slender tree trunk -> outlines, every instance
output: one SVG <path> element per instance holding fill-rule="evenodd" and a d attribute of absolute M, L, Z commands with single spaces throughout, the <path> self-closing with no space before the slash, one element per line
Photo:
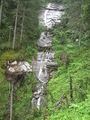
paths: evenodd
<path fill-rule="evenodd" d="M 19 4 L 17 4 L 16 14 L 15 23 L 14 31 L 13 42 L 12 48 L 15 49 L 16 36 L 17 23 L 18 14 Z"/>
<path fill-rule="evenodd" d="M 70 75 L 70 96 L 71 102 L 73 99 L 73 90 L 72 81 L 72 77 Z"/>
<path fill-rule="evenodd" d="M 9 33 L 8 44 L 8 48 L 10 48 L 10 44 L 11 38 L 11 29 L 9 29 Z"/>
<path fill-rule="evenodd" d="M 79 48 L 81 45 L 81 41 L 82 34 L 82 30 L 81 26 L 83 25 L 80 25 L 80 29 L 79 38 Z M 80 22 L 80 24 L 81 24 L 81 23 Z"/>
<path fill-rule="evenodd" d="M 23 36 L 24 24 L 25 11 L 24 9 L 22 19 L 21 31 L 20 38 L 20 45 L 22 42 Z"/>
<path fill-rule="evenodd" d="M 10 120 L 12 120 L 13 114 L 13 92 L 14 84 L 15 83 L 11 82 L 11 86 L 10 99 Z"/>
<path fill-rule="evenodd" d="M 80 26 L 79 39 L 79 48 L 81 45 L 82 34 L 83 28 L 83 20 L 81 16 L 80 19 Z M 83 11 L 82 7 L 83 3 L 83 0 L 81 0 L 80 11 L 82 12 L 80 12 L 82 15 Z"/>
<path fill-rule="evenodd" d="M 3 0 L 1 0 L 0 11 L 0 25 L 1 27 L 2 19 L 2 14 L 3 4 Z"/>

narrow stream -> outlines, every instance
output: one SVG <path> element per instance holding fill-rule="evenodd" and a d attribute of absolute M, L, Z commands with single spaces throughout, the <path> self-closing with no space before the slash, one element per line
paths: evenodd
<path fill-rule="evenodd" d="M 55 53 L 49 49 L 52 47 L 52 36 L 49 32 L 45 31 L 43 32 L 42 32 L 38 41 L 37 40 L 38 49 L 39 47 L 38 51 L 37 60 L 35 61 L 33 61 L 33 69 L 35 73 L 37 80 L 37 84 L 34 92 L 33 93 L 33 97 L 31 103 L 32 103 L 32 107 L 36 106 L 39 110 L 42 106 L 44 106 L 47 101 L 46 102 L 46 98 L 45 91 L 49 80 L 53 75 L 57 69 L 58 65 L 56 61 L 55 63 L 54 56 Z M 52 4 L 54 3 L 50 3 L 44 8 L 47 8 L 42 10 L 40 16 L 39 15 L 40 24 L 44 25 L 43 26 L 47 27 L 47 30 L 52 29 L 55 24 L 60 23 L 60 19 L 63 13 L 63 12 L 59 10 L 63 8 L 62 5 Z"/>

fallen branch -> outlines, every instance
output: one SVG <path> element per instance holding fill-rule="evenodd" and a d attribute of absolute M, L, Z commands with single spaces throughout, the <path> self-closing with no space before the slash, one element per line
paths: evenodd
<path fill-rule="evenodd" d="M 13 94 L 14 82 L 12 80 L 11 84 L 11 88 L 10 97 L 10 120 L 12 120 L 13 112 Z"/>
<path fill-rule="evenodd" d="M 67 95 L 63 94 L 63 95 L 59 101 L 55 104 L 55 107 L 59 109 L 61 108 L 63 103 L 64 103 L 64 100 L 66 100 L 67 108 L 69 105 L 68 99 Z"/>

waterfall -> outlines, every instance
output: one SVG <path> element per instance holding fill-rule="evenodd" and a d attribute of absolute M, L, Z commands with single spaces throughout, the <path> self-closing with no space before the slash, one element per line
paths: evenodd
<path fill-rule="evenodd" d="M 57 66 L 58 66 L 57 62 L 55 62 L 54 57 L 54 52 L 52 51 L 50 51 L 50 49 L 52 46 L 52 40 L 50 32 L 44 31 L 46 32 L 42 32 L 39 39 L 37 43 L 38 47 L 41 48 L 41 52 L 38 48 L 38 54 L 37 59 L 33 67 L 37 78 L 38 84 L 36 85 L 36 89 L 33 93 L 33 97 L 31 102 L 33 107 L 34 104 L 39 110 L 41 108 L 42 102 L 45 107 L 45 104 L 46 99 L 45 92 L 45 87 L 46 87 L 50 77 L 50 74 L 53 75 L 53 72 L 55 72 Z M 49 29 L 53 28 L 53 19 L 55 23 L 60 22 L 60 18 L 63 13 L 64 12 L 53 10 L 51 10 L 45 9 L 43 13 L 43 15 L 41 12 L 40 21 L 40 22 L 42 25 L 47 27 L 47 29 Z M 56 8 L 57 10 L 57 5 L 55 4 L 49 3 L 46 7 L 50 9 L 54 9 Z M 51 72 L 52 73 L 48 73 L 47 63 L 50 69 L 51 66 Z M 61 7 L 61 5 L 58 6 Z"/>

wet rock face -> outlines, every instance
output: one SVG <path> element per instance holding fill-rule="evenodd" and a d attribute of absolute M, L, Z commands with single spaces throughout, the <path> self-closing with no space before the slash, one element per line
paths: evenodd
<path fill-rule="evenodd" d="M 32 104 L 32 108 L 37 107 L 39 109 L 42 107 L 44 107 L 46 103 L 46 101 L 45 96 L 46 98 L 45 93 L 46 85 L 45 87 L 42 83 L 38 83 L 36 87 L 36 89 L 33 93 L 33 97 L 31 102 Z"/>
<path fill-rule="evenodd" d="M 56 70 L 57 70 L 58 65 L 56 61 L 55 63 L 54 57 L 55 53 L 53 51 L 49 51 L 48 48 L 49 47 L 53 46 L 52 45 L 52 43 L 50 33 L 42 32 L 44 33 L 41 33 L 40 39 L 38 41 L 38 45 L 41 49 L 42 47 L 42 51 L 38 51 L 37 58 L 37 60 L 32 62 L 33 69 L 35 73 L 38 83 L 38 84 L 35 89 L 35 91 L 33 91 L 33 97 L 31 102 L 32 104 L 32 108 L 36 106 L 39 109 L 43 107 L 47 103 L 46 100 L 46 87 L 50 78 L 54 75 Z M 45 48 L 47 49 L 44 49 Z"/>
<path fill-rule="evenodd" d="M 50 36 L 49 33 L 45 32 L 42 32 L 39 39 L 37 43 L 38 47 L 45 48 L 50 48 L 52 45 L 52 41 Z"/>
<path fill-rule="evenodd" d="M 34 71 L 38 82 L 38 86 L 37 84 L 35 91 L 33 91 L 33 97 L 31 103 L 32 103 L 32 107 L 36 107 L 35 106 L 39 109 L 46 105 L 47 101 L 46 100 L 46 87 L 50 78 L 54 75 L 56 70 L 57 70 L 58 65 L 56 61 L 55 63 L 54 57 L 55 53 L 53 51 L 49 51 L 48 48 L 49 47 L 53 46 L 52 45 L 52 43 L 50 33 L 42 32 L 44 33 L 41 33 L 40 39 L 38 41 L 38 45 L 41 49 L 42 47 L 42 51 L 38 51 L 37 58 L 37 60 L 32 62 L 33 64 L 32 63 L 33 69 Z M 45 48 L 47 49 L 44 49 Z"/>
<path fill-rule="evenodd" d="M 41 61 L 42 57 L 44 58 L 42 59 L 46 59 L 48 62 L 53 61 L 54 61 L 54 57 L 55 53 L 53 52 L 47 51 L 45 52 L 38 52 L 37 60 L 40 61 Z"/>
<path fill-rule="evenodd" d="M 45 8 L 47 9 L 43 9 L 41 12 L 40 17 L 39 15 L 40 23 L 41 24 L 45 26 L 49 29 L 50 29 L 56 24 L 60 23 L 61 22 L 60 17 L 63 16 L 61 15 L 65 13 L 63 11 L 64 9 L 62 5 L 52 4 L 54 3 L 49 3 Z"/>

